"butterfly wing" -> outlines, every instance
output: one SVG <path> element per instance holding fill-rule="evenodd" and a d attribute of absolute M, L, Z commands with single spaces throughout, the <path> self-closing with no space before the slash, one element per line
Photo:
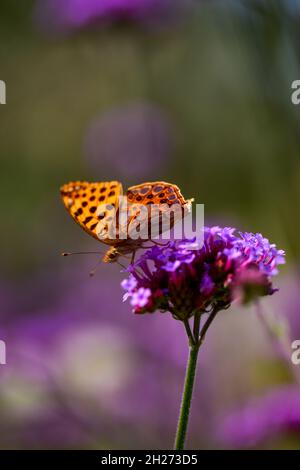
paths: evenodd
<path fill-rule="evenodd" d="M 60 190 L 62 199 L 67 210 L 73 219 L 91 236 L 113 246 L 115 241 L 108 236 L 109 229 L 115 212 L 118 210 L 119 198 L 123 194 L 122 184 L 117 181 L 103 182 L 97 182 L 75 181 L 63 185 Z"/>
<path fill-rule="evenodd" d="M 136 231 L 136 226 L 138 222 L 140 226 L 139 232 L 150 233 L 150 227 L 152 238 L 160 235 L 174 225 L 177 221 L 181 219 L 190 211 L 191 201 L 185 200 L 178 187 L 173 184 L 161 181 L 149 182 L 127 188 L 127 197 L 129 209 L 128 228 L 128 236 L 130 239 L 130 234 Z M 169 225 L 163 225 L 166 220 L 170 221 Z M 177 210 L 172 211 L 172 208 Z"/>
<path fill-rule="evenodd" d="M 138 202 L 141 204 L 166 203 L 170 204 L 179 203 L 182 205 L 186 204 L 189 201 L 186 201 L 181 193 L 179 188 L 174 184 L 161 181 L 151 182 L 144 183 L 130 187 L 127 191 L 127 197 L 129 202 L 133 203 Z"/>

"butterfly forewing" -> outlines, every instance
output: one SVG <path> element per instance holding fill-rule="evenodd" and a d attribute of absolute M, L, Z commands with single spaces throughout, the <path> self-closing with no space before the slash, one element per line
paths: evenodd
<path fill-rule="evenodd" d="M 77 181 L 66 184 L 61 187 L 61 195 L 65 206 L 72 217 L 85 231 L 98 240 L 101 239 L 104 243 L 113 244 L 114 240 L 110 239 L 108 236 L 110 226 L 114 218 L 114 214 L 118 210 L 119 198 L 123 192 L 121 183 L 116 181 L 104 182 L 95 182 Z"/>

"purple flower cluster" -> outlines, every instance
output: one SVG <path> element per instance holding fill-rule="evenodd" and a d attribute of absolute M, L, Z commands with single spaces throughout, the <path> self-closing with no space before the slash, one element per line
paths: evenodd
<path fill-rule="evenodd" d="M 204 227 L 204 242 L 201 248 L 195 245 L 196 240 L 171 241 L 164 245 L 155 245 L 144 253 L 135 264 L 129 266 L 130 277 L 122 282 L 122 287 L 127 291 L 123 300 L 129 298 L 135 313 L 153 312 L 157 310 L 171 312 L 177 319 L 186 319 L 197 313 L 203 313 L 215 309 L 219 310 L 229 307 L 232 301 L 238 297 L 244 304 L 259 296 L 271 294 L 275 291 L 272 286 L 271 279 L 278 271 L 277 267 L 285 262 L 285 254 L 283 250 L 279 250 L 260 234 L 236 232 L 234 228 Z"/>

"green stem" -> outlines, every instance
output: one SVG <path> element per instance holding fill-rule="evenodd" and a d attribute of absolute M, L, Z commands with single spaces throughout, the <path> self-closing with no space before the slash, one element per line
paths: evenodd
<path fill-rule="evenodd" d="M 175 450 L 183 450 L 185 442 L 190 410 L 191 402 L 196 371 L 198 353 L 199 349 L 199 344 L 193 344 L 195 345 L 190 345 L 189 356 L 186 372 L 181 404 L 178 422 L 176 435 L 174 447 Z"/>
<path fill-rule="evenodd" d="M 201 316 L 199 312 L 194 314 L 194 320 L 193 333 L 191 330 L 188 319 L 183 321 L 185 326 L 190 345 L 188 362 L 186 371 L 183 391 L 178 422 L 174 446 L 174 450 L 184 450 L 188 424 L 194 385 L 196 373 L 197 361 L 199 349 L 204 340 L 206 333 L 218 312 L 219 308 L 215 307 L 207 319 L 200 331 L 200 324 Z"/>

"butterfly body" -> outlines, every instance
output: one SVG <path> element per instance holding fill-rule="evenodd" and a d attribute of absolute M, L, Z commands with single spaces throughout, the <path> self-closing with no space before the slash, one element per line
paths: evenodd
<path fill-rule="evenodd" d="M 116 262 L 119 256 L 133 255 L 138 248 L 142 248 L 144 242 L 150 239 L 148 234 L 151 223 L 156 222 L 156 232 L 159 236 L 162 232 L 161 225 L 161 219 L 168 214 L 169 208 L 175 205 L 179 207 L 179 215 L 172 218 L 171 225 L 176 222 L 176 218 L 183 217 L 190 211 L 191 201 L 185 200 L 177 186 L 173 184 L 160 181 L 156 182 L 146 182 L 129 188 L 124 197 L 122 184 L 117 181 L 99 182 L 75 181 L 63 185 L 60 191 L 63 202 L 67 210 L 72 217 L 87 233 L 103 243 L 111 247 L 103 258 L 103 262 Z M 136 238 L 137 227 L 143 229 L 146 235 Z"/>

